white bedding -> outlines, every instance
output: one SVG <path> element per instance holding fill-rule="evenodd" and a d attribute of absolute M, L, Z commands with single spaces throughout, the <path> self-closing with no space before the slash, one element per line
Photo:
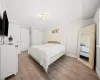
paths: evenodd
<path fill-rule="evenodd" d="M 84 56 L 85 57 L 89 57 L 89 53 L 80 51 L 80 55 Z"/>
<path fill-rule="evenodd" d="M 81 46 L 81 51 L 89 53 L 90 52 L 88 47 L 84 46 Z"/>
<path fill-rule="evenodd" d="M 65 46 L 60 44 L 56 44 L 48 43 L 47 44 L 37 45 L 31 46 L 28 52 L 36 61 L 38 61 L 41 66 L 43 66 L 43 67 L 45 70 L 47 72 L 49 64 L 50 59 L 56 55 L 63 51 L 65 51 Z"/>

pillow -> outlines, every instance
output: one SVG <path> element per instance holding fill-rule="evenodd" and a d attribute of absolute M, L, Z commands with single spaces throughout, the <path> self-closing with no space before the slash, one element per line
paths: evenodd
<path fill-rule="evenodd" d="M 48 41 L 48 43 L 60 44 L 60 42 L 56 41 Z"/>
<path fill-rule="evenodd" d="M 85 44 L 81 43 L 80 42 L 80 46 L 85 46 Z"/>

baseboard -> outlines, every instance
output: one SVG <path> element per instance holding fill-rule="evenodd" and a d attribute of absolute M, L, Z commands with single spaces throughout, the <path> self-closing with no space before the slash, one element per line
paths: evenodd
<path fill-rule="evenodd" d="M 66 56 L 73 57 L 73 58 L 77 58 L 77 56 L 72 54 L 66 54 Z"/>
<path fill-rule="evenodd" d="M 18 52 L 18 54 L 21 54 L 21 52 Z"/>
<path fill-rule="evenodd" d="M 21 53 L 24 52 L 28 52 L 28 50 L 23 50 L 25 51 L 21 51 Z"/>
<path fill-rule="evenodd" d="M 100 80 L 100 72 L 96 66 L 96 72 Z"/>

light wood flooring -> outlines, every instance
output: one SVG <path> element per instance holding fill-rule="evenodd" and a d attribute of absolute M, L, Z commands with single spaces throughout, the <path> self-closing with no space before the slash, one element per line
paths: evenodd
<path fill-rule="evenodd" d="M 56 61 L 54 63 L 49 66 L 49 70 L 48 75 L 41 66 L 31 57 L 26 53 L 28 52 L 24 52 L 20 55 L 19 56 L 19 69 L 17 74 L 15 77 L 14 75 L 6 79 L 7 80 L 99 80 L 95 72 L 91 70 L 87 67 L 81 63 L 76 59 L 70 57 L 64 56 L 63 56 Z"/>

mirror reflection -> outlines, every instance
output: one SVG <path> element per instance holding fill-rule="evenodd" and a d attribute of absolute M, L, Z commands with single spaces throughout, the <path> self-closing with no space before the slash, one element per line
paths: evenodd
<path fill-rule="evenodd" d="M 90 35 L 85 31 L 81 31 L 80 42 L 80 58 L 84 60 L 85 61 L 89 62 L 89 58 L 90 50 Z"/>

